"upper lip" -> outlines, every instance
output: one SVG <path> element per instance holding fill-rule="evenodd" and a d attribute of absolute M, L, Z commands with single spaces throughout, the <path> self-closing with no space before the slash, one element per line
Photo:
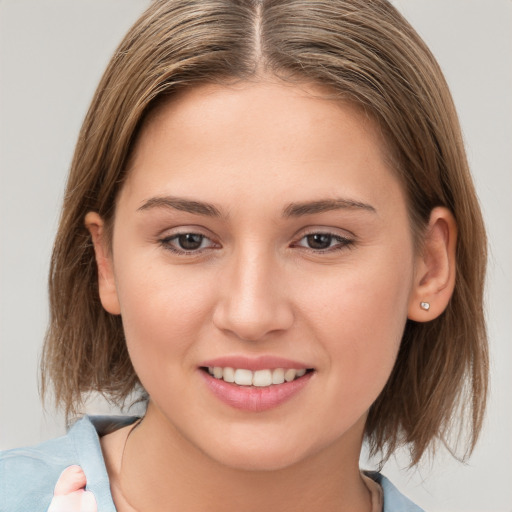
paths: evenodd
<path fill-rule="evenodd" d="M 282 368 L 285 369 L 311 369 L 312 366 L 300 362 L 277 356 L 267 355 L 252 357 L 240 355 L 232 355 L 230 356 L 224 356 L 204 361 L 198 366 L 203 367 L 229 367 L 237 369 L 247 369 L 253 371 L 268 369 Z"/>

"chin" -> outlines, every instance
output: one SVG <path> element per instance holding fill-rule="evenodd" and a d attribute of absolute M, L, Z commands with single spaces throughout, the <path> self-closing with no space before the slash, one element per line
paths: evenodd
<path fill-rule="evenodd" d="M 281 451 L 260 450 L 255 451 L 249 450 L 230 450 L 230 453 L 216 454 L 212 457 L 220 464 L 228 468 L 239 471 L 256 472 L 267 472 L 283 470 L 296 464 L 306 457 L 297 452 L 293 453 L 284 453 Z"/>
<path fill-rule="evenodd" d="M 239 471 L 260 472 L 279 471 L 291 467 L 304 461 L 316 453 L 322 451 L 323 445 L 319 440 L 315 443 L 310 435 L 305 439 L 300 439 L 293 435 L 284 436 L 282 432 L 264 435 L 253 432 L 249 435 L 244 435 L 239 437 L 234 435 L 228 436 L 222 441 L 212 439 L 208 446 L 204 443 L 202 449 L 203 453 L 216 463 L 228 468 Z"/>

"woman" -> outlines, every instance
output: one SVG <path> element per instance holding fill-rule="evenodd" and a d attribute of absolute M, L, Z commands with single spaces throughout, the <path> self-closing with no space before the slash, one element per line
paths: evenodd
<path fill-rule="evenodd" d="M 385 460 L 399 445 L 409 445 L 414 465 L 437 438 L 445 439 L 456 408 L 468 389 L 472 430 L 467 449 L 473 448 L 481 425 L 486 393 L 487 355 L 481 303 L 485 257 L 485 236 L 449 92 L 433 57 L 407 23 L 386 2 L 159 2 L 155 2 L 129 33 L 109 65 L 84 124 L 76 150 L 54 254 L 51 277 L 52 319 L 45 351 L 45 368 L 68 415 L 77 413 L 83 394 L 96 389 L 121 402 L 139 385 L 148 393 L 148 407 L 143 419 L 93 425 L 87 418 L 76 424 L 66 438 L 29 453 L 5 452 L 2 462 L 10 487 L 30 476 L 35 481 L 26 492 L 1 492 L 9 511 L 28 503 L 34 509 L 58 511 L 76 499 L 77 510 L 164 510 L 172 506 L 186 510 L 247 509 L 369 510 L 416 509 L 381 476 L 361 474 L 357 466 L 363 437 Z"/>

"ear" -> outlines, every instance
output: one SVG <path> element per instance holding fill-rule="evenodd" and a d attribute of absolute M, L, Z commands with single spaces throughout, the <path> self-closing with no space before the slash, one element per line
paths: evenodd
<path fill-rule="evenodd" d="M 97 212 L 88 212 L 85 218 L 85 225 L 91 235 L 94 247 L 96 260 L 98 271 L 98 283 L 100 299 L 105 310 L 110 313 L 116 315 L 120 315 L 120 308 L 114 276 L 112 259 L 105 236 L 104 221 Z"/>
<path fill-rule="evenodd" d="M 424 322 L 431 320 L 439 316 L 446 308 L 453 293 L 456 273 L 456 248 L 457 228 L 455 220 L 451 212 L 446 207 L 437 207 L 432 210 L 428 226 L 425 235 L 421 252 L 416 259 L 414 286 L 410 298 L 408 312 L 408 318 L 415 321 Z"/>

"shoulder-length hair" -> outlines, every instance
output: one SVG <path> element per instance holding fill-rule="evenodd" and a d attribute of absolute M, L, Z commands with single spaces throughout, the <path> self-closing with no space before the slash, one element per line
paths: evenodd
<path fill-rule="evenodd" d="M 84 395 L 97 390 L 120 405 L 139 383 L 128 356 L 120 317 L 108 314 L 101 306 L 97 285 L 97 271 L 92 243 L 83 221 L 88 211 L 97 211 L 111 227 L 117 195 L 123 183 L 131 150 L 148 113 L 179 90 L 201 84 L 257 79 L 262 73 L 285 80 L 313 82 L 325 86 L 332 96 L 359 105 L 378 125 L 386 138 L 395 169 L 406 192 L 412 229 L 417 239 L 424 231 L 432 208 L 445 205 L 454 215 L 458 226 L 456 282 L 453 296 L 444 314 L 428 323 L 407 322 L 396 364 L 382 393 L 370 409 L 365 432 L 372 452 L 388 457 L 399 445 L 408 445 L 414 465 L 437 438 L 449 445 L 453 425 L 467 427 L 463 456 L 471 453 L 481 428 L 487 393 L 488 363 L 486 332 L 482 305 L 486 256 L 486 235 L 467 162 L 456 112 L 446 82 L 434 57 L 406 20 L 385 0 L 155 0 L 132 27 L 113 56 L 100 83 L 82 127 L 70 171 L 59 228 L 54 247 L 49 280 L 51 316 L 42 359 L 42 395 L 52 382 L 57 403 L 63 406 L 68 416 L 79 412 Z"/>

